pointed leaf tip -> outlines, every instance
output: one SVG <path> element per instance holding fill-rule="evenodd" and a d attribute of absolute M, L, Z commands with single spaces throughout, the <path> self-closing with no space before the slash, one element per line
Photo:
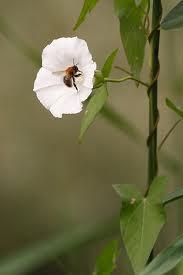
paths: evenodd
<path fill-rule="evenodd" d="M 81 10 L 80 14 L 75 25 L 73 29 L 74 31 L 82 24 L 85 19 L 87 14 L 91 12 L 91 11 L 95 6 L 99 0 L 84 0 L 83 6 Z"/>
<path fill-rule="evenodd" d="M 183 118 L 183 109 L 181 109 L 181 108 L 176 106 L 170 99 L 166 98 L 166 105 L 176 113 L 182 118 Z"/>
<path fill-rule="evenodd" d="M 104 83 L 103 85 L 96 89 L 94 94 L 90 99 L 86 108 L 84 116 L 81 123 L 81 128 L 80 132 L 79 141 L 81 142 L 82 139 L 87 130 L 93 122 L 94 122 L 95 118 L 100 111 L 104 105 L 106 101 L 108 96 L 107 87 Z"/>
<path fill-rule="evenodd" d="M 102 68 L 102 70 L 101 70 L 104 77 L 108 77 L 110 75 L 112 68 L 113 63 L 115 58 L 117 54 L 119 49 L 118 48 L 116 49 L 107 57 L 105 62 Z"/>

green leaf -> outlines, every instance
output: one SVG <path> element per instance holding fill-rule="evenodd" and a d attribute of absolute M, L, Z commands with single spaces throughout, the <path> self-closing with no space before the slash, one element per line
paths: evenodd
<path fill-rule="evenodd" d="M 113 187 L 117 193 L 121 198 L 123 202 L 126 201 L 141 199 L 142 199 L 142 195 L 141 194 L 138 190 L 136 185 L 122 184 L 124 185 L 119 184 L 115 184 L 114 186 L 113 184 Z"/>
<path fill-rule="evenodd" d="M 102 239 L 106 237 L 111 237 L 114 232 L 116 233 L 118 229 L 116 216 L 115 219 L 107 221 L 102 224 L 86 224 L 59 234 L 54 238 L 47 240 L 38 242 L 12 255 L 5 258 L 1 257 L 0 262 L 0 275 L 19 275 L 26 274 L 31 271 L 42 266 L 49 261 L 54 261 L 58 257 L 70 251 L 71 251 L 75 248 L 90 242 Z"/>
<path fill-rule="evenodd" d="M 100 87 L 96 89 L 94 94 L 90 99 L 86 108 L 84 116 L 82 120 L 80 133 L 79 140 L 81 141 L 85 133 L 89 127 L 93 122 L 96 116 L 100 111 L 104 105 L 108 96 L 107 87 L 105 84 Z"/>
<path fill-rule="evenodd" d="M 99 76 L 95 81 L 94 87 L 98 85 L 99 85 L 99 87 L 93 90 L 96 92 L 94 94 L 89 101 L 88 105 L 87 105 L 85 113 L 81 124 L 81 128 L 80 132 L 79 141 L 81 141 L 86 131 L 95 119 L 96 115 L 100 112 L 106 101 L 108 96 L 107 87 L 107 86 L 103 81 L 103 85 L 102 82 L 104 78 L 104 77 L 108 77 L 111 71 L 114 60 L 118 51 L 118 49 L 116 49 L 107 57 L 105 62 L 102 68 L 101 72 L 98 72 Z"/>
<path fill-rule="evenodd" d="M 118 49 L 117 49 L 113 51 L 107 58 L 103 66 L 102 70 L 101 70 L 104 77 L 108 77 L 109 76 L 112 69 L 112 66 L 115 58 L 118 51 Z"/>
<path fill-rule="evenodd" d="M 166 98 L 166 102 L 167 106 L 175 112 L 182 118 L 183 118 L 183 109 L 180 108 L 175 105 L 170 99 Z"/>
<path fill-rule="evenodd" d="M 93 275 L 110 275 L 113 270 L 115 269 L 116 265 L 116 260 L 118 253 L 118 242 L 115 240 L 114 240 L 109 244 L 107 246 L 98 257 L 96 263 L 95 269 L 93 273 Z"/>
<path fill-rule="evenodd" d="M 183 235 L 181 235 L 167 248 L 160 253 L 145 269 L 142 273 L 138 274 L 141 275 L 161 275 L 165 274 L 176 266 L 183 258 Z"/>
<path fill-rule="evenodd" d="M 134 187 L 131 186 L 121 185 L 120 189 L 120 193 L 122 198 L 122 207 L 120 219 L 120 224 L 122 237 L 129 257 L 133 268 L 135 273 L 140 272 L 144 267 L 149 257 L 156 240 L 161 229 L 165 222 L 165 213 L 162 202 L 163 198 L 163 194 L 165 189 L 166 179 L 165 177 L 157 177 L 153 182 L 146 197 L 140 196 L 138 191 L 136 191 Z"/>
<path fill-rule="evenodd" d="M 145 28 L 144 23 L 144 17 L 147 4 L 147 0 L 142 0 L 140 4 L 137 6 L 134 0 L 115 0 L 115 6 L 116 12 L 120 22 L 120 32 L 123 45 L 127 58 L 129 64 L 132 72 L 135 77 L 139 79 L 140 72 L 142 68 L 144 59 L 145 46 L 147 41 L 147 37 Z"/>
<path fill-rule="evenodd" d="M 83 6 L 77 21 L 74 27 L 74 30 L 76 30 L 85 19 L 87 14 L 91 12 L 91 11 L 95 6 L 99 0 L 84 0 Z"/>
<path fill-rule="evenodd" d="M 173 29 L 183 27 L 183 1 L 180 1 L 165 17 L 162 21 L 161 24 L 161 28 L 165 30 Z"/>
<path fill-rule="evenodd" d="M 165 205 L 172 202 L 177 200 L 183 198 L 183 188 L 179 188 L 179 189 L 173 192 L 166 196 L 164 200 L 163 199 L 163 204 Z"/>
<path fill-rule="evenodd" d="M 163 199 L 166 185 L 167 181 L 167 178 L 163 176 L 158 176 L 160 177 L 156 177 L 153 181 L 153 184 L 151 184 L 148 194 L 148 200 L 152 201 L 152 202 L 160 204 L 162 203 L 162 199 Z"/>

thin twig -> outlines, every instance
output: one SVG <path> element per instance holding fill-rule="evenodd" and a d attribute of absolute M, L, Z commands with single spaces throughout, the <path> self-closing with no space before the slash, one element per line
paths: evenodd
<path fill-rule="evenodd" d="M 158 153 L 159 153 L 162 147 L 167 139 L 176 127 L 179 123 L 183 121 L 183 119 L 178 119 L 180 120 L 176 121 L 170 129 L 162 140 L 158 147 Z"/>

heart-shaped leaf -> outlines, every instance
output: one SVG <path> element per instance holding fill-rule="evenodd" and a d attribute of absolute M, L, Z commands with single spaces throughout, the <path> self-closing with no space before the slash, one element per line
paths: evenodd
<path fill-rule="evenodd" d="M 135 273 L 142 271 L 149 257 L 156 240 L 161 229 L 165 222 L 165 213 L 162 202 L 163 198 L 163 194 L 165 189 L 166 177 L 157 177 L 153 182 L 146 197 L 142 197 L 142 196 L 136 189 L 135 185 L 127 185 L 115 186 L 122 199 L 122 207 L 120 219 L 121 232 L 124 243 L 133 268 Z"/>

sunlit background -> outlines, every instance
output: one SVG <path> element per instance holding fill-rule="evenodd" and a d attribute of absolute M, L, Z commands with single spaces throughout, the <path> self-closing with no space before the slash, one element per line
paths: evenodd
<path fill-rule="evenodd" d="M 46 240 L 84 226 L 109 224 L 116 220 L 120 209 L 120 201 L 111 185 L 118 183 L 130 183 L 138 185 L 145 192 L 147 177 L 147 155 L 146 140 L 148 129 L 148 98 L 145 89 L 141 86 L 137 89 L 133 82 L 109 86 L 109 103 L 122 117 L 136 127 L 142 138 L 131 136 L 124 128 L 120 130 L 100 114 L 84 138 L 82 144 L 78 143 L 81 119 L 84 114 L 64 116 L 61 120 L 54 118 L 38 101 L 32 90 L 38 67 L 24 52 L 25 44 L 37 51 L 40 55 L 43 48 L 54 39 L 63 36 L 77 36 L 86 40 L 99 69 L 103 63 L 106 56 L 117 48 L 121 49 L 114 64 L 128 68 L 119 34 L 118 21 L 114 14 L 113 1 L 109 0 L 100 1 L 92 13 L 76 32 L 72 30 L 82 6 L 82 0 L 31 0 L 27 1 L 23 0 L 6 1 L 1 0 L 0 31 L 0 86 L 0 220 L 0 254 L 2 258 L 17 254 L 20 250 L 34 245 L 39 241 Z M 161 65 L 159 100 L 160 117 L 159 130 L 159 142 L 161 140 L 178 117 L 166 107 L 165 100 L 167 96 L 183 107 L 183 63 L 182 40 L 183 30 L 174 31 L 166 32 L 162 30 L 160 55 Z M 105 226 L 104 233 L 98 237 L 99 241 L 92 241 L 88 244 L 77 247 L 61 256 L 41 264 L 28 274 L 65 274 L 84 275 L 91 274 L 95 264 L 96 256 L 100 251 L 109 238 L 119 238 L 119 228 L 113 227 L 113 236 Z M 159 174 L 169 176 L 168 191 L 173 191 L 178 186 L 182 185 L 183 169 L 182 152 L 182 141 L 183 125 L 180 124 L 167 141 L 160 154 Z M 175 203 L 168 210 L 168 225 L 161 235 L 157 250 L 166 246 L 183 229 L 181 204 Z M 132 274 L 129 270 L 129 264 L 122 247 L 121 269 L 116 274 Z M 163 1 L 164 14 L 178 2 L 174 0 Z M 148 46 L 147 56 L 141 79 L 148 80 Z M 114 68 L 112 75 L 118 77 L 123 74 Z M 21 37 L 22 43 L 17 42 L 17 37 Z"/>

